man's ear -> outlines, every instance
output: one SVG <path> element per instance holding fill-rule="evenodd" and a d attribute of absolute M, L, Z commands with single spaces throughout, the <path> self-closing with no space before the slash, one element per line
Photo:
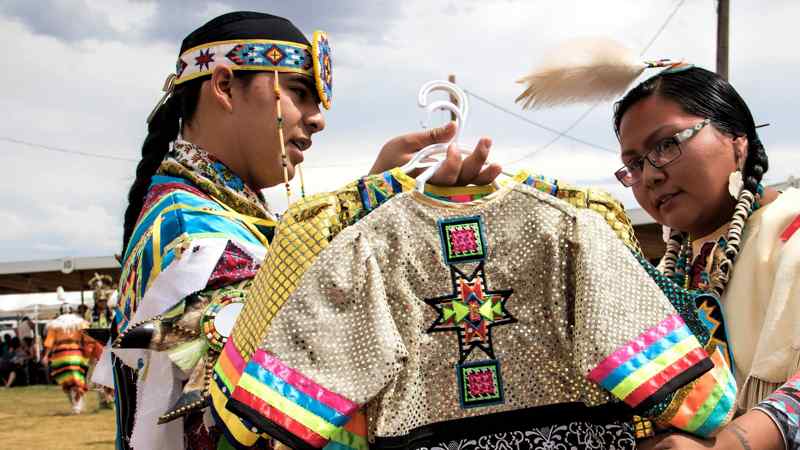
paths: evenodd
<path fill-rule="evenodd" d="M 210 87 L 212 98 L 222 109 L 228 112 L 231 112 L 233 108 L 232 95 L 231 91 L 234 78 L 234 74 L 230 67 L 223 65 L 216 65 L 212 72 Z"/>

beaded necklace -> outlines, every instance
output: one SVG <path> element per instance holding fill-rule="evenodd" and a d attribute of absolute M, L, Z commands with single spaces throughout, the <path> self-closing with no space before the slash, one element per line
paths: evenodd
<path fill-rule="evenodd" d="M 738 246 L 747 218 L 760 207 L 760 200 L 764 191 L 763 185 L 759 184 L 756 197 L 751 195 L 752 200 L 750 208 L 740 208 L 743 202 L 739 201 L 727 233 L 716 240 L 704 243 L 698 256 L 693 255 L 692 244 L 693 240 L 690 235 L 681 234 L 679 251 L 675 260 L 674 270 L 665 272 L 673 282 L 687 289 L 698 290 L 716 294 L 721 297 L 729 275 L 729 270 L 733 260 L 740 250 Z M 737 244 L 733 259 L 728 255 L 731 253 L 727 247 L 730 238 L 735 238 Z M 728 270 L 724 269 L 725 265 L 721 261 L 717 264 L 713 263 L 713 259 L 718 256 L 723 260 L 728 256 Z M 710 266 L 714 269 L 710 272 L 706 269 Z M 746 215 L 742 215 L 742 209 L 746 211 Z M 671 239 L 675 239 L 674 235 Z"/>
<path fill-rule="evenodd" d="M 764 187 L 759 183 L 755 195 L 745 188 L 740 192 L 731 222 L 726 235 L 717 241 L 717 245 L 720 250 L 719 255 L 719 263 L 714 265 L 714 269 L 711 273 L 701 274 L 694 273 L 707 280 L 707 286 L 692 286 L 692 268 L 693 264 L 691 239 L 687 234 L 680 232 L 671 232 L 663 262 L 663 273 L 677 284 L 689 288 L 696 288 L 700 287 L 703 291 L 715 294 L 720 299 L 728 282 L 733 264 L 740 250 L 742 232 L 750 215 L 760 207 L 760 200 L 763 195 Z M 708 255 L 718 254 L 712 251 Z M 704 265 L 707 261 L 701 261 Z"/>

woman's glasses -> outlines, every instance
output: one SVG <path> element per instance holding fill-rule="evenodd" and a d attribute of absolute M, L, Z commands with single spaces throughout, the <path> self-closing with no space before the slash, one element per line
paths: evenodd
<path fill-rule="evenodd" d="M 704 127 L 710 123 L 710 119 L 704 119 L 704 120 L 689 128 L 683 130 L 670 137 L 659 142 L 655 147 L 648 151 L 641 157 L 628 162 L 621 168 L 614 173 L 616 177 L 625 187 L 630 187 L 641 181 L 644 165 L 646 160 L 654 167 L 660 169 L 677 160 L 682 155 L 681 145 L 699 133 Z"/>

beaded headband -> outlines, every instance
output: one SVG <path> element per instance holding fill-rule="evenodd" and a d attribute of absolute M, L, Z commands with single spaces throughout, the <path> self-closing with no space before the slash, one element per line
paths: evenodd
<path fill-rule="evenodd" d="M 314 32 L 311 46 L 289 41 L 259 39 L 247 40 L 232 40 L 207 43 L 190 49 L 181 54 L 177 62 L 175 85 L 203 76 L 210 75 L 217 65 L 224 64 L 234 70 L 246 70 L 300 73 L 314 78 L 319 96 L 326 110 L 330 108 L 332 97 L 332 56 L 327 34 L 321 31 Z"/>
<path fill-rule="evenodd" d="M 163 87 L 164 95 L 148 117 L 148 124 L 157 110 L 165 103 L 175 86 L 197 78 L 210 75 L 216 66 L 224 65 L 236 70 L 300 73 L 312 77 L 315 81 L 316 91 L 325 109 L 330 109 L 332 102 L 333 79 L 332 72 L 332 55 L 327 33 L 320 31 L 314 32 L 311 46 L 295 42 L 264 39 L 247 39 L 220 41 L 203 44 L 189 49 L 181 54 L 176 64 L 176 72 L 168 76 Z"/>

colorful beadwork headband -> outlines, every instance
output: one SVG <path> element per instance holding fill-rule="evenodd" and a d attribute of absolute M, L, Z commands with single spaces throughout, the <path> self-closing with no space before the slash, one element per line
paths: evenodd
<path fill-rule="evenodd" d="M 197 78 L 210 75 L 217 65 L 225 65 L 234 70 L 243 70 L 298 73 L 312 77 L 322 104 L 326 109 L 330 109 L 332 102 L 333 79 L 331 50 L 327 34 L 321 31 L 314 32 L 311 46 L 290 41 L 262 39 L 249 39 L 221 41 L 203 44 L 189 49 L 181 54 L 176 64 L 176 72 L 167 77 L 163 89 L 165 94 L 148 117 L 148 124 L 157 110 L 165 102 L 176 86 Z"/>
<path fill-rule="evenodd" d="M 233 70 L 244 70 L 289 72 L 303 74 L 314 78 L 319 96 L 326 110 L 330 108 L 332 99 L 332 62 L 331 51 L 327 34 L 321 31 L 314 32 L 311 46 L 289 41 L 257 39 L 253 40 L 234 40 L 208 43 L 190 49 L 182 53 L 177 61 L 175 85 L 203 76 L 210 75 L 215 67 L 220 64 L 225 64 Z"/>

